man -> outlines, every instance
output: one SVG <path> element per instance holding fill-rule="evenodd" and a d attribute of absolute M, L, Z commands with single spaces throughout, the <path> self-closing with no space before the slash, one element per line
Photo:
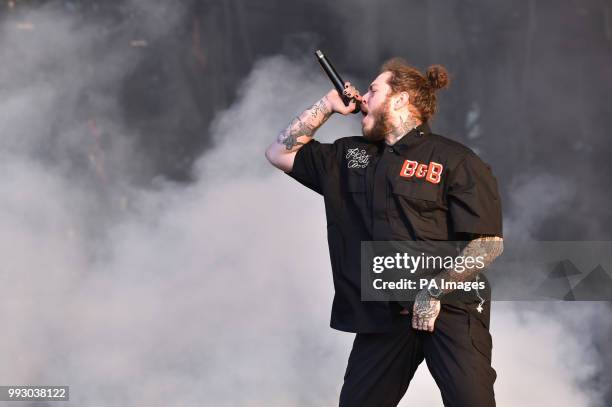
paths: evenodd
<path fill-rule="evenodd" d="M 421 241 L 466 240 L 462 256 L 482 256 L 485 268 L 502 252 L 501 208 L 496 182 L 489 168 L 467 147 L 431 132 L 428 125 L 436 110 L 436 90 L 448 86 L 448 74 L 442 66 L 431 66 L 424 75 L 400 59 L 392 59 L 383 65 L 379 74 L 363 97 L 348 82 L 343 93 L 352 100 L 347 107 L 334 89 L 294 120 L 267 149 L 266 157 L 275 166 L 324 197 L 328 227 L 328 238 L 335 290 L 331 320 L 331 328 L 357 333 L 349 359 L 340 398 L 341 407 L 396 406 L 403 396 L 418 366 L 424 359 L 441 392 L 445 407 L 489 407 L 495 405 L 493 385 L 497 375 L 491 366 L 490 305 L 478 292 L 476 299 L 457 301 L 441 301 L 452 289 L 424 289 L 418 292 L 414 302 L 363 302 L 360 296 L 360 242 L 365 241 Z M 362 137 L 342 137 L 331 144 L 323 144 L 313 139 L 314 132 L 334 113 L 348 115 L 355 110 L 357 103 L 362 107 Z M 446 269 L 435 277 L 435 281 L 473 281 L 482 268 L 468 267 L 460 270 Z"/>

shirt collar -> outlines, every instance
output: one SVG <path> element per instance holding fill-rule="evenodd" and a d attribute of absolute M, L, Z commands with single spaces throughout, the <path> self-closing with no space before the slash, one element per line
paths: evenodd
<path fill-rule="evenodd" d="M 412 129 L 395 143 L 393 147 L 399 151 L 413 146 L 421 143 L 431 132 L 431 131 L 427 123 L 423 123 L 418 126 Z"/>
<path fill-rule="evenodd" d="M 427 123 L 423 123 L 408 132 L 403 136 L 392 146 L 388 146 L 384 140 L 369 142 L 367 149 L 370 154 L 379 153 L 386 147 L 392 147 L 395 152 L 400 152 L 422 142 L 431 131 Z"/>

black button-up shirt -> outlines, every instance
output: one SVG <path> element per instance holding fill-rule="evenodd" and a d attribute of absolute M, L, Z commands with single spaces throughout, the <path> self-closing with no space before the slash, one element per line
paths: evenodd
<path fill-rule="evenodd" d="M 431 132 L 427 124 L 422 124 L 408 133 L 391 147 L 383 141 L 371 142 L 362 137 L 343 137 L 328 145 L 312 139 L 297 152 L 290 176 L 324 197 L 327 220 L 328 240 L 335 290 L 331 321 L 331 328 L 352 332 L 378 332 L 388 330 L 397 312 L 386 302 L 362 302 L 360 286 L 360 257 L 361 241 L 386 241 L 393 240 L 418 241 L 462 240 L 461 234 L 473 234 L 502 235 L 501 207 L 496 181 L 489 167 L 471 150 L 461 144 Z"/>

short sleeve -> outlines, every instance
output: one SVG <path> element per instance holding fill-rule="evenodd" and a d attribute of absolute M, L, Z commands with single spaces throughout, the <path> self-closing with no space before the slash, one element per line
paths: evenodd
<path fill-rule="evenodd" d="M 447 193 L 451 228 L 454 233 L 465 233 L 502 236 L 502 215 L 501 202 L 497 186 L 497 182 L 491 171 L 490 167 L 474 154 L 470 152 L 451 174 Z"/>
<path fill-rule="evenodd" d="M 285 173 L 305 186 L 320 194 L 323 194 L 325 180 L 328 178 L 336 166 L 336 143 L 333 144 L 321 143 L 313 139 L 297 151 L 294 161 L 292 170 Z"/>

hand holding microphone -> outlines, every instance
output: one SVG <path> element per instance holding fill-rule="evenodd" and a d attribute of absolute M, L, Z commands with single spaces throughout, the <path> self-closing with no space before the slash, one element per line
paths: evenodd
<path fill-rule="evenodd" d="M 358 90 L 348 82 L 344 82 L 336 71 L 331 63 L 319 49 L 315 53 L 320 64 L 332 82 L 335 89 L 329 92 L 326 96 L 331 105 L 333 111 L 346 115 L 350 113 L 356 113 L 360 112 L 360 108 L 361 96 Z"/>
<path fill-rule="evenodd" d="M 359 103 L 361 99 L 361 97 L 355 89 L 347 81 L 345 90 L 342 92 L 342 96 L 334 89 L 330 90 L 325 96 L 329 104 L 332 111 L 345 115 L 357 113 L 360 111 Z M 348 105 L 344 104 L 348 102 Z"/>

